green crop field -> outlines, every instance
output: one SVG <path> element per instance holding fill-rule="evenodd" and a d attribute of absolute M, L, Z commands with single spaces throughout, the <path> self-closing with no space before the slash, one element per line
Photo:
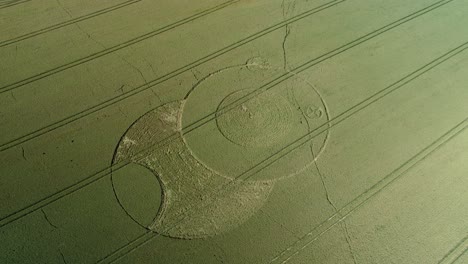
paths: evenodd
<path fill-rule="evenodd" d="M 468 0 L 161 0 L 0 0 L 0 263 L 52 263 L 185 264 L 198 263 L 273 264 L 468 263 L 468 51 Z"/>

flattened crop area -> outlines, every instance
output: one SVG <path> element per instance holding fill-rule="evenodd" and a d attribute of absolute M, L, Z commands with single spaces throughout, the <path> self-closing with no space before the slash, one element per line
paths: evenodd
<path fill-rule="evenodd" d="M 468 3 L 462 0 L 385 1 L 381 0 L 234 0 L 173 1 L 125 0 L 114 1 L 36 0 L 0 1 L 0 242 L 0 263 L 305 263 L 466 263 L 468 246 L 468 26 Z"/>

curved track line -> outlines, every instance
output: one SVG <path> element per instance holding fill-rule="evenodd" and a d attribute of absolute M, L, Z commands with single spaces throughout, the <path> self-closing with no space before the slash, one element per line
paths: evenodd
<path fill-rule="evenodd" d="M 291 258 L 331 229 L 337 224 L 343 221 L 347 217 L 383 190 L 393 182 L 405 174 L 440 148 L 467 128 L 468 124 L 468 119 L 465 119 L 440 137 L 434 141 L 383 178 L 378 182 L 351 201 L 314 228 L 308 233 L 294 242 L 292 246 L 284 250 L 269 262 L 271 263 L 276 262 L 283 258 L 287 258 L 281 263 L 285 263 Z M 160 235 L 152 232 L 147 232 L 140 236 L 101 259 L 96 263 L 113 263 L 144 245 L 148 243 L 153 239 Z M 320 231 L 315 236 L 311 236 L 316 230 Z M 318 229 L 323 227 L 326 228 L 322 231 Z M 300 243 L 308 240 L 303 244 Z M 290 254 L 286 256 L 289 252 Z"/>
<path fill-rule="evenodd" d="M 117 170 L 122 167 L 128 165 L 129 161 L 117 163 L 110 167 L 105 168 L 72 185 L 61 190 L 34 203 L 8 215 L 1 219 L 0 220 L 0 227 L 1 227 L 26 215 L 48 204 L 74 192 L 75 191 L 96 181 L 110 174 L 111 170 Z M 468 48 L 468 41 L 462 45 L 437 58 L 409 75 L 400 80 L 401 81 L 407 79 L 420 72 L 427 72 L 428 68 L 432 68 L 456 55 Z M 164 141 L 151 145 L 145 150 L 141 152 L 139 156 L 143 155 L 154 148 L 160 146 L 178 134 L 173 134 L 165 139 Z M 312 131 L 311 134 L 321 128 L 319 127 Z M 343 114 L 351 110 L 351 108 L 341 113 Z M 383 90 L 393 87 L 391 85 Z M 331 119 L 327 124 L 332 121 L 336 119 Z M 187 126 L 187 127 L 191 126 L 193 123 Z M 184 131 L 185 127 L 181 130 Z M 418 75 L 424 74 L 422 73 Z"/>
<path fill-rule="evenodd" d="M 145 238 L 149 235 L 148 234 L 144 234 L 126 246 L 121 247 L 118 251 L 119 253 L 129 245 L 137 244 L 137 246 L 131 249 L 119 257 L 119 258 L 130 252 L 134 250 L 138 247 L 149 241 L 152 237 L 157 236 L 155 235 L 151 236 L 151 233 L 149 238 Z M 414 79 L 423 74 L 444 61 L 452 57 L 461 52 L 467 48 L 465 42 L 465 44 L 456 49 L 458 49 L 463 47 L 463 50 L 461 50 L 440 62 L 425 71 L 412 79 L 407 81 L 402 85 L 404 85 Z M 370 198 L 382 189 L 380 189 L 375 193 L 359 204 L 359 206 Z M 335 224 L 341 221 L 351 213 L 352 211 L 347 214 L 348 215 L 343 216 L 340 220 L 337 220 Z M 399 177 L 402 175 L 412 167 L 415 165 L 411 165 L 411 167 L 407 169 L 401 174 L 396 177 Z M 461 124 L 465 124 L 464 130 L 466 127 L 466 118 Z M 431 152 L 421 159 L 422 160 L 428 155 L 434 151 L 435 151 L 435 149 L 431 151 Z M 136 241 L 141 239 L 145 240 L 141 243 L 137 242 L 139 241 Z M 384 187 L 386 186 L 395 180 L 394 178 L 391 182 L 387 183 Z M 423 151 L 430 147 L 433 143 L 429 146 L 425 148 Z M 401 166 L 403 166 L 409 162 L 407 161 L 406 163 Z M 114 253 L 110 255 L 109 256 L 109 257 L 114 255 Z M 461 132 L 460 130 L 457 134 Z M 327 229 L 328 231 L 331 227 Z M 440 146 L 441 145 L 439 145 L 436 149 Z M 107 259 L 107 258 L 103 260 L 103 261 Z M 460 126 L 459 124 L 457 127 Z M 454 134 L 452 137 L 455 136 Z M 445 140 L 448 141 L 449 139 Z"/>
<path fill-rule="evenodd" d="M 307 12 L 307 14 L 303 14 L 287 20 L 252 35 L 240 41 L 234 43 L 224 48 L 182 67 L 151 81 L 119 95 L 108 99 L 96 105 L 90 107 L 72 115 L 38 129 L 27 134 L 16 138 L 0 145 L 0 152 L 30 140 L 54 130 L 110 106 L 136 94 L 140 93 L 154 86 L 190 70 L 193 68 L 220 56 L 226 53 L 252 41 L 275 30 L 279 29 L 288 23 L 292 23 L 311 15 L 333 6 L 347 0 L 334 0 L 332 3 Z"/>
<path fill-rule="evenodd" d="M 129 164 L 129 161 L 125 161 L 104 169 L 74 184 L 21 209 L 6 216 L 0 220 L 0 228 L 27 215 L 82 188 L 92 183 L 101 179 L 110 174 L 112 170 L 117 170 Z M 337 118 L 341 115 L 344 117 L 347 112 L 354 111 L 351 115 L 365 108 L 369 105 L 379 100 L 388 94 L 401 87 L 427 72 L 438 65 L 460 53 L 468 48 L 468 41 L 462 45 L 437 58 L 431 62 L 425 65 L 421 68 L 408 75 L 392 85 L 387 87 L 361 102 L 340 114 Z M 315 129 L 303 137 L 310 137 L 311 133 L 316 133 L 320 127 Z M 146 151 L 156 147 L 156 145 L 151 145 Z M 336 118 L 329 121 L 330 122 L 334 122 L 338 120 Z M 301 138 L 295 141 L 301 141 Z M 261 161 L 260 165 L 265 162 Z M 271 158 L 267 158 L 266 162 Z M 395 85 L 400 84 L 399 87 Z M 167 138 L 170 140 L 171 136 Z M 244 172 L 241 176 L 245 174 Z M 340 121 L 335 124 L 338 124 Z"/>
<path fill-rule="evenodd" d="M 307 16 L 321 11 L 325 9 L 336 5 L 347 0 L 342 0 L 338 1 L 334 1 L 313 11 L 309 14 L 302 14 L 271 27 L 263 31 L 259 32 L 214 53 L 185 66 L 129 91 L 115 97 L 109 99 L 99 104 L 84 110 L 66 118 L 60 120 L 0 145 L 0 152 L 8 149 L 52 131 L 91 114 L 117 103 L 127 98 L 144 91 L 167 80 L 185 72 L 210 60 L 226 53 L 255 39 L 281 28 L 289 23 L 293 23 Z M 336 49 L 311 60 L 300 67 L 305 67 L 305 69 L 341 53 L 347 50 L 379 35 L 391 29 L 437 8 L 455 0 L 442 0 L 383 27 L 346 44 Z"/>
<path fill-rule="evenodd" d="M 356 113 L 364 109 L 393 92 L 409 83 L 420 76 L 463 51 L 463 50 L 453 53 L 446 58 L 441 60 L 435 60 L 433 64 L 428 65 L 422 69 L 414 72 L 409 76 L 404 78 L 371 96 L 345 111 L 332 120 L 327 124 L 322 125 L 322 127 L 329 126 L 334 126 L 342 122 Z M 259 171 L 267 167 L 309 141 L 323 132 L 327 131 L 328 127 L 324 129 L 320 129 L 320 126 L 292 143 L 286 146 L 281 150 L 275 153 L 268 158 L 252 167 L 252 168 L 234 178 L 237 180 L 239 179 L 246 180 L 253 176 Z M 209 193 L 217 193 L 230 184 L 228 184 L 220 187 Z M 457 127 L 467 122 L 467 118 L 462 122 Z M 301 143 L 299 145 L 295 146 L 292 145 L 297 142 Z M 286 148 L 287 153 L 280 153 Z M 187 216 L 181 218 L 179 221 L 183 221 Z M 288 150 L 288 146 L 293 146 L 293 148 Z M 279 154 L 281 155 L 278 157 L 274 157 Z M 264 164 L 266 160 L 269 163 Z"/>
<path fill-rule="evenodd" d="M 134 95 L 142 92 L 154 86 L 190 70 L 193 68 L 220 56 L 226 53 L 252 41 L 262 36 L 279 29 L 289 23 L 293 23 L 328 8 L 336 5 L 347 0 L 335 0 L 327 4 L 318 7 L 284 21 L 252 35 L 240 41 L 238 41 L 224 48 L 182 67 L 151 81 L 119 95 L 108 99 L 96 105 L 90 107 L 72 115 L 33 131 L 29 133 L 11 140 L 0 145 L 0 152 L 16 146 L 66 125 L 108 107 Z M 88 57 L 88 61 L 93 59 Z M 80 64 L 86 62 L 86 61 L 79 63 Z"/>
<path fill-rule="evenodd" d="M 294 242 L 292 246 L 284 250 L 269 262 L 272 263 L 282 260 L 282 264 L 287 262 L 305 248 L 331 229 L 337 224 L 341 222 L 376 195 L 382 191 L 393 182 L 398 179 L 438 150 L 447 143 L 465 130 L 468 126 L 468 119 L 465 118 L 462 122 L 459 123 L 423 149 L 383 178 L 378 182 L 333 214 L 326 220 L 321 223 L 295 242 Z M 319 229 L 324 226 L 324 230 Z M 316 231 L 317 234 L 313 235 Z"/>
<path fill-rule="evenodd" d="M 219 110 L 227 111 L 237 107 L 256 96 L 272 88 L 278 84 L 291 78 L 294 74 L 298 74 L 324 61 L 329 59 L 365 42 L 391 30 L 418 17 L 436 9 L 455 0 L 443 0 L 416 12 L 410 15 L 404 17 L 383 27 L 365 35 L 340 47 L 335 49 L 309 61 L 295 68 L 290 70 L 293 74 L 286 73 L 263 85 L 252 92 L 234 101 Z M 187 133 L 215 119 L 217 115 L 222 115 L 223 113 L 212 112 L 186 127 L 185 128 L 184 132 Z"/>

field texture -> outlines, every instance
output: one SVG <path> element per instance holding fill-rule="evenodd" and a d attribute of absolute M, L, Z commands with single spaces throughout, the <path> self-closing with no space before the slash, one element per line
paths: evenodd
<path fill-rule="evenodd" d="M 468 263 L 468 63 L 468 0 L 175 0 L 0 0 L 0 263 L 79 263 L 158 264 L 197 263 L 269 264 Z"/>

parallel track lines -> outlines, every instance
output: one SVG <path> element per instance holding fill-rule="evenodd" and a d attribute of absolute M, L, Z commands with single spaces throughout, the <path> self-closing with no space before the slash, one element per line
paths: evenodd
<path fill-rule="evenodd" d="M 306 12 L 277 24 L 262 31 L 256 33 L 240 41 L 234 43 L 202 58 L 175 70 L 158 78 L 119 95 L 108 99 L 98 104 L 83 110 L 72 115 L 50 124 L 22 136 L 16 138 L 0 145 L 0 152 L 8 149 L 35 138 L 59 128 L 110 106 L 119 102 L 136 94 L 138 94 L 154 86 L 190 70 L 191 69 L 226 53 L 280 28 L 287 24 L 295 22 L 299 20 L 345 1 L 347 0 L 334 0 L 334 1 Z M 91 61 L 94 57 L 92 56 L 86 60 Z M 48 75 L 52 75 L 53 73 L 49 71 Z M 0 91 L 1 93 L 6 91 Z"/>
<path fill-rule="evenodd" d="M 454 263 L 461 257 L 468 252 L 468 235 L 462 239 L 450 250 L 446 253 L 440 261 L 438 261 L 438 264 L 449 264 Z"/>
<path fill-rule="evenodd" d="M 24 3 L 31 1 L 33 0 L 18 0 L 16 1 L 11 1 L 7 3 L 3 4 L 0 4 L 0 9 L 8 8 L 9 7 Z"/>
<path fill-rule="evenodd" d="M 311 232 L 296 242 L 292 247 L 285 250 L 276 258 L 271 261 L 274 262 L 286 256 L 284 263 L 337 224 L 342 221 L 359 207 L 413 167 L 437 149 L 466 128 L 467 118 L 461 123 L 424 149 L 402 165 L 375 185 L 347 205 L 352 204 L 358 201 L 357 205 L 347 210 L 343 207 L 338 213 L 332 216 L 314 230 L 333 220 L 334 222 L 323 231 L 319 233 L 310 240 Z M 334 125 L 341 122 L 392 92 L 422 75 L 443 62 L 462 52 L 468 48 L 468 43 L 465 43 L 428 64 L 399 81 L 347 110 L 329 122 L 336 121 Z M 109 174 L 111 170 L 117 170 L 129 163 L 125 162 L 105 169 L 99 172 L 100 177 L 94 178 L 90 177 L 80 182 L 82 184 L 72 186 L 42 200 L 33 205 L 16 212 L 9 216 L 0 220 L 0 226 L 3 226 L 26 215 L 81 188 L 94 182 Z M 126 255 L 157 236 L 156 234 L 146 233 L 136 239 L 100 261 L 101 262 L 113 261 L 117 259 Z M 280 158 L 273 158 L 269 157 L 264 161 L 273 162 L 286 155 L 301 145 L 296 146 L 292 144 L 303 141 L 307 142 L 311 139 L 312 133 L 321 133 L 327 129 L 321 131 L 317 130 L 311 132 L 292 143 L 273 155 L 274 156 L 280 154 Z M 256 166 L 245 172 L 238 177 L 246 179 L 254 175 L 257 171 L 253 170 Z M 296 68 L 293 72 L 298 73 L 316 64 L 306 67 L 307 63 Z M 26 209 L 33 209 L 28 212 L 24 212 L 20 217 L 9 218 Z M 285 150 L 291 146 L 295 146 L 287 152 L 281 154 L 281 150 Z M 191 131 L 204 124 L 200 124 L 188 129 Z M 348 113 L 347 117 L 342 119 L 338 119 L 341 115 L 346 116 L 345 113 Z M 272 163 L 265 163 L 263 169 Z M 381 34 L 391 29 L 389 28 L 378 34 Z M 279 83 L 273 81 L 274 85 L 269 88 Z M 69 193 L 63 193 L 63 191 L 69 191 Z M 414 19 L 414 17 L 407 20 L 408 21 Z M 342 211 L 347 211 L 343 215 Z M 287 253 L 292 253 L 288 257 Z M 62 194 L 60 198 L 58 194 Z"/>
<path fill-rule="evenodd" d="M 31 38 L 37 36 L 50 32 L 54 30 L 62 28 L 94 17 L 114 11 L 132 4 L 142 1 L 143 0 L 129 0 L 131 1 L 126 1 L 110 7 L 104 8 L 94 12 L 72 19 L 59 23 L 50 26 L 34 31 L 21 35 L 5 41 L 0 41 L 0 48 L 9 45 Z"/>
<path fill-rule="evenodd" d="M 321 223 L 295 242 L 292 246 L 284 250 L 270 261 L 270 263 L 277 263 L 281 261 L 282 264 L 286 263 L 292 258 L 298 254 L 304 249 L 330 230 L 337 224 L 345 220 L 346 218 L 379 193 L 402 176 L 415 167 L 455 137 L 464 131 L 468 126 L 468 119 L 466 118 L 461 122 L 459 123 L 429 145 L 416 154 L 378 182 L 333 214 L 327 219 Z"/>
<path fill-rule="evenodd" d="M 321 11 L 325 9 L 336 5 L 347 0 L 342 0 L 338 1 L 333 1 L 284 21 L 278 24 L 250 36 L 238 42 L 232 44 L 218 51 L 158 78 L 136 88 L 102 102 L 98 104 L 48 125 L 22 136 L 16 138 L 0 145 L 0 152 L 35 138 L 59 128 L 98 111 L 108 107 L 125 99 L 148 89 L 167 80 L 183 73 L 193 68 L 221 55 L 271 32 L 279 29 L 288 24 L 293 23 L 307 16 Z M 398 25 L 400 21 L 410 20 L 416 17 L 448 3 L 454 0 L 441 0 L 423 9 L 408 16 L 348 43 L 341 47 L 321 56 L 316 58 L 308 63 L 323 61 L 333 53 L 336 55 L 362 42 L 374 37 L 380 30 L 384 32 Z"/>
<path fill-rule="evenodd" d="M 415 71 L 396 82 L 367 98 L 331 119 L 327 123 L 323 124 L 315 129 L 304 135 L 275 153 L 271 156 L 261 162 L 262 167 L 257 166 L 253 167 L 239 176 L 240 179 L 249 178 L 257 173 L 298 148 L 322 133 L 348 119 L 364 109 L 394 92 L 433 69 L 444 62 L 468 49 L 468 42 L 464 43 L 464 44 L 449 52 L 421 68 Z M 279 155 L 278 158 L 274 156 Z"/>
<path fill-rule="evenodd" d="M 371 96 L 345 111 L 329 122 L 315 129 L 282 149 L 263 161 L 236 177 L 236 179 L 240 179 L 247 180 L 261 170 L 267 167 L 296 149 L 332 127 L 342 122 L 362 110 L 421 76 L 451 58 L 468 49 L 468 42 L 452 50 L 416 71 Z M 422 155 L 429 150 L 431 151 L 426 155 L 422 157 L 418 162 L 422 160 L 440 146 L 433 148 L 435 143 L 432 143 L 391 173 L 340 210 L 329 218 L 318 227 L 320 227 L 346 210 L 346 206 L 356 203 L 357 199 L 365 194 L 369 193 L 383 182 L 387 182 L 382 189 L 389 184 L 388 180 L 394 177 L 395 173 L 405 167 L 406 165 L 411 164 L 412 160 Z M 137 244 L 136 247 L 128 248 L 125 246 L 118 249 L 118 250 L 102 259 L 99 263 L 111 263 L 141 246 L 147 243 L 159 235 L 149 232 L 132 241 L 131 244 Z M 452 135 L 448 138 L 451 138 L 465 129 L 468 124 L 468 120 L 467 118 L 434 142 L 447 138 L 447 135 Z M 230 184 L 225 184 L 214 190 L 210 193 L 218 193 Z M 189 215 L 185 215 L 173 226 L 169 227 L 169 230 L 185 219 Z M 291 247 L 277 257 L 275 261 L 291 250 Z M 330 227 L 318 235 L 321 235 L 332 228 Z M 356 207 L 345 215 L 348 215 L 358 207 Z M 370 198 L 369 197 L 359 204 L 359 206 Z M 379 190 L 371 195 L 373 196 L 381 190 Z M 300 240 L 307 238 L 309 234 Z M 340 222 L 346 216 L 343 216 Z M 337 220 L 333 225 L 339 222 Z M 404 170 L 405 173 L 409 168 Z M 200 209 L 199 207 L 194 209 Z"/>
<path fill-rule="evenodd" d="M 383 190 L 393 182 L 405 174 L 440 148 L 467 128 L 468 124 L 468 119 L 465 119 L 459 123 L 423 149 L 384 177 L 378 182 L 351 201 L 314 228 L 309 232 L 299 239 L 290 247 L 284 250 L 269 262 L 276 263 L 279 261 L 284 264 L 313 242 L 333 228 L 337 224 L 341 222 L 351 214 Z M 113 263 L 128 254 L 136 250 L 142 246 L 148 243 L 153 239 L 159 236 L 159 234 L 149 231 L 134 239 L 129 243 L 119 248 L 115 251 L 109 254 L 96 263 Z M 175 224 L 168 229 L 175 227 Z"/>
<path fill-rule="evenodd" d="M 77 66 L 114 52 L 145 40 L 178 27 L 222 9 L 241 0 L 229 0 L 219 5 L 212 7 L 200 12 L 175 22 L 167 25 L 155 30 L 118 44 L 103 50 L 94 53 L 76 60 L 51 69 L 42 72 L 27 78 L 5 86 L 0 88 L 0 94 L 10 91 L 25 85 L 39 80 L 63 71 Z"/>
<path fill-rule="evenodd" d="M 259 165 L 271 162 L 271 158 L 277 155 L 285 155 L 294 149 L 287 149 L 292 145 L 302 141 L 307 138 L 310 138 L 313 133 L 316 133 L 326 125 L 327 127 L 334 122 L 337 124 L 371 104 L 422 75 L 443 62 L 460 53 L 468 48 L 468 42 L 467 42 L 439 57 L 391 85 L 362 101 L 358 104 L 345 111 L 325 124 L 315 129 L 309 133 L 298 139 L 263 161 Z M 129 164 L 129 161 L 124 161 L 103 169 L 88 177 L 78 182 L 34 203 L 6 216 L 0 220 L 0 227 L 4 226 L 45 206 L 86 186 L 108 175 L 113 171 L 117 170 Z M 175 133 L 161 142 L 151 146 L 137 154 L 139 158 L 146 153 L 166 142 L 179 134 Z M 192 131 L 201 125 L 193 126 L 197 121 L 182 129 L 182 132 Z M 225 109 L 233 105 L 239 105 L 244 102 L 235 101 L 217 111 L 223 112 L 230 111 Z M 246 174 L 254 175 L 248 171 L 258 167 L 257 165 L 239 176 L 247 179 Z M 304 71 L 303 67 L 308 64 L 306 63 L 291 71 Z M 409 20 L 414 18 L 410 16 L 404 17 Z M 347 112 L 352 112 L 351 115 L 346 116 Z M 266 85 L 256 89 L 259 90 Z M 203 122 L 203 119 L 198 120 Z M 205 120 L 204 123 L 209 122 Z M 402 19 L 396 20 L 401 21 Z"/>

